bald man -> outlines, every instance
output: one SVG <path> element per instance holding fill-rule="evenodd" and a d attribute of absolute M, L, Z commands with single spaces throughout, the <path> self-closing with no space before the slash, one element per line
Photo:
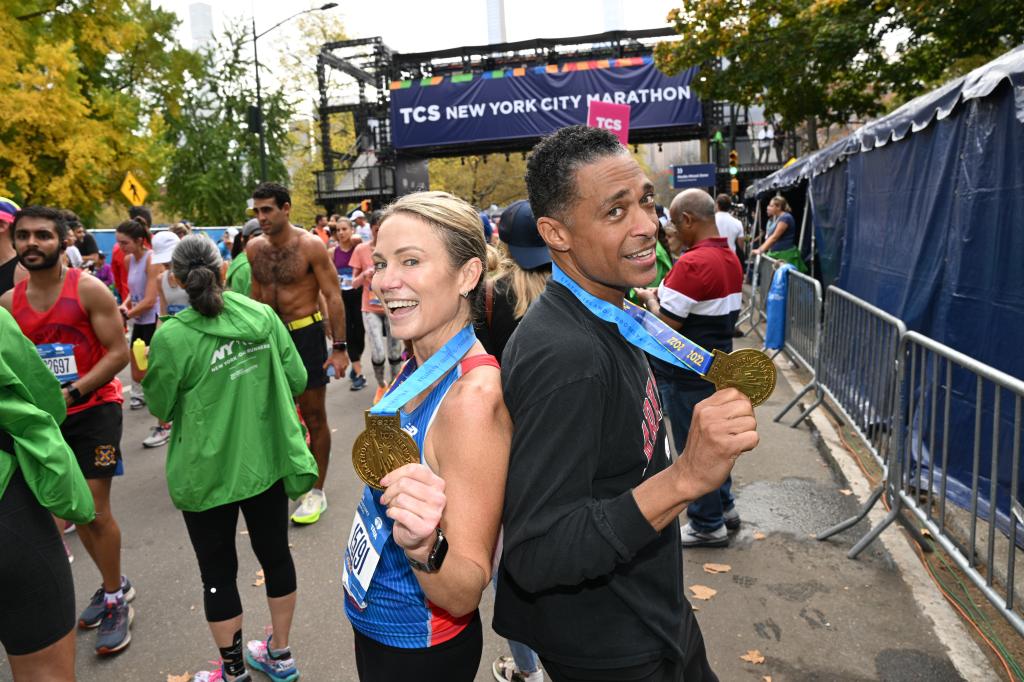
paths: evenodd
<path fill-rule="evenodd" d="M 686 249 L 657 289 L 642 290 L 638 294 L 643 304 L 669 325 L 703 348 L 731 352 L 734 326 L 741 306 L 742 268 L 727 239 L 720 236 L 715 217 L 716 203 L 708 193 L 699 189 L 689 189 L 676 196 L 670 207 L 670 219 Z M 694 373 L 668 364 L 652 357 L 650 361 L 664 406 L 671 423 L 676 451 L 684 450 L 695 406 L 715 392 L 714 386 Z M 687 506 L 689 522 L 682 530 L 682 546 L 726 547 L 730 541 L 728 531 L 739 529 L 740 520 L 731 493 L 731 476 L 719 488 Z"/>

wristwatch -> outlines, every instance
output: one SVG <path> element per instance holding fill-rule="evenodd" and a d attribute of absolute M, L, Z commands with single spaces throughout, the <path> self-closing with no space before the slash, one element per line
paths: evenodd
<path fill-rule="evenodd" d="M 347 351 L 347 341 L 335 341 L 332 346 L 333 350 L 341 352 Z"/>
<path fill-rule="evenodd" d="M 68 392 L 69 396 L 72 400 L 72 402 L 76 402 L 82 399 L 82 394 L 78 388 L 69 382 L 63 386 Z"/>
<path fill-rule="evenodd" d="M 435 573 L 440 570 L 448 550 L 448 542 L 439 526 L 436 530 L 436 540 L 425 564 L 407 556 L 410 565 L 417 570 L 426 573 Z"/>

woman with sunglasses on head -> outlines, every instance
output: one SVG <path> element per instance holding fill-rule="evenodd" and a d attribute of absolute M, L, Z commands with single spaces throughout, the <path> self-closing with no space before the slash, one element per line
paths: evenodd
<path fill-rule="evenodd" d="M 413 355 L 368 419 L 368 431 L 356 441 L 354 464 L 381 454 L 393 458 L 395 449 L 368 444 L 407 442 L 413 462 L 388 471 L 389 465 L 379 466 L 380 480 L 373 481 L 373 471 L 357 467 L 364 479 L 382 489 L 367 486 L 353 522 L 343 568 L 346 613 L 354 628 L 357 669 L 362 682 L 408 679 L 468 682 L 475 678 L 482 650 L 482 632 L 477 606 L 491 576 L 493 556 L 499 530 L 512 426 L 503 401 L 497 364 L 473 335 L 473 309 L 482 293 L 486 251 L 478 215 L 467 203 L 443 192 L 422 192 L 404 196 L 385 211 L 373 251 L 374 274 L 369 284 L 384 306 L 393 335 L 412 342 Z M 373 428 L 373 418 L 389 420 L 390 427 Z"/>

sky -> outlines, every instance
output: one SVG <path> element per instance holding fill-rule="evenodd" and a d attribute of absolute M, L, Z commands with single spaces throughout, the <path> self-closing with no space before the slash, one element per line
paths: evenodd
<path fill-rule="evenodd" d="M 399 52 L 415 52 L 488 43 L 486 0 L 432 0 L 426 1 L 370 0 L 339 0 L 338 7 L 328 11 L 337 15 L 343 23 L 349 36 L 355 38 L 381 36 L 390 48 Z M 536 38 L 554 38 L 595 33 L 613 29 L 646 29 L 666 26 L 665 18 L 670 8 L 682 4 L 677 0 L 505 0 L 506 39 L 512 41 Z M 300 0 L 294 4 L 271 0 L 205 0 L 212 6 L 215 33 L 233 18 L 242 18 L 248 23 L 255 14 L 257 33 L 297 11 L 322 5 L 323 1 Z M 287 23 L 259 43 L 262 61 L 277 62 L 275 53 L 285 49 L 290 35 Z M 156 0 L 155 4 L 177 13 L 183 20 L 179 39 L 185 45 L 191 45 L 189 6 L 195 0 Z"/>

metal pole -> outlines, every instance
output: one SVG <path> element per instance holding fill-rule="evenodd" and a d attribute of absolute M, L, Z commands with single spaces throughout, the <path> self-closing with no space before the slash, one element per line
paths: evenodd
<path fill-rule="evenodd" d="M 258 38 L 256 31 L 255 19 L 253 16 L 252 23 L 254 62 L 256 80 L 257 114 L 257 119 L 259 141 L 260 163 L 260 182 L 266 181 L 267 175 L 267 163 L 265 133 L 264 127 L 262 101 L 257 45 Z"/>

